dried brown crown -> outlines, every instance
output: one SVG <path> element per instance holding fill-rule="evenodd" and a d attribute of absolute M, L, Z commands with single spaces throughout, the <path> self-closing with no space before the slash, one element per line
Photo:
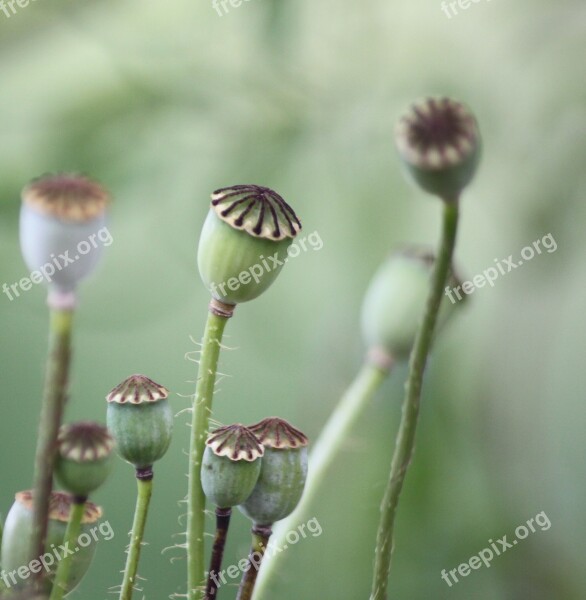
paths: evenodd
<path fill-rule="evenodd" d="M 68 522 L 71 508 L 74 502 L 74 497 L 66 493 L 53 491 L 51 494 L 49 504 L 49 519 L 66 523 Z M 90 524 L 95 522 L 102 517 L 102 509 L 91 502 L 87 501 L 84 507 L 84 514 L 81 520 L 83 524 Z M 15 493 L 15 500 L 25 507 L 28 510 L 33 511 L 33 494 L 32 490 Z"/>
<path fill-rule="evenodd" d="M 478 148 L 479 134 L 475 118 L 463 104 L 448 98 L 428 98 L 413 105 L 408 113 L 398 123 L 396 133 L 397 146 L 404 159 L 415 166 L 429 170 L 439 170 L 458 165 L 468 158 Z"/>
<path fill-rule="evenodd" d="M 28 184 L 23 190 L 22 195 L 23 202 L 45 215 L 55 217 L 62 220 L 76 222 L 85 222 L 93 219 L 103 214 L 110 200 L 108 192 L 98 183 L 84 176 L 75 174 L 62 173 L 42 176 Z"/>
<path fill-rule="evenodd" d="M 99 424 L 92 422 L 80 422 L 68 425 L 64 425 L 60 428 L 58 439 L 59 454 L 65 459 L 71 460 L 79 463 L 94 462 L 108 457 L 112 452 L 114 445 L 114 440 L 107 428 Z"/>
<path fill-rule="evenodd" d="M 206 445 L 211 448 L 214 453 L 219 456 L 224 456 L 234 461 L 245 460 L 251 462 L 264 455 L 264 448 L 257 438 L 250 429 L 240 424 L 232 425 L 221 427 L 212 432 L 206 441 Z"/>
<path fill-rule="evenodd" d="M 307 446 L 309 442 L 307 437 L 299 430 L 294 427 L 285 420 L 277 417 L 270 417 L 248 427 L 265 447 L 276 449 L 293 449 Z"/>
<path fill-rule="evenodd" d="M 218 217 L 232 227 L 246 232 L 254 237 L 277 241 L 287 238 L 294 238 L 302 228 L 301 223 L 294 211 L 279 194 L 269 188 L 256 185 L 237 185 L 217 190 L 212 193 L 212 207 Z"/>
<path fill-rule="evenodd" d="M 139 404 L 149 402 L 155 402 L 167 398 L 169 393 L 166 388 L 143 375 L 136 374 L 129 377 L 113 389 L 105 399 L 109 402 L 114 402 L 120 404 L 130 403 L 133 404 Z"/>

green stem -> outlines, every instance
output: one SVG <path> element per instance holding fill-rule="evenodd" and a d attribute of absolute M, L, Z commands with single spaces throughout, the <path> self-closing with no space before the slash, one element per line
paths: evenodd
<path fill-rule="evenodd" d="M 270 526 L 261 526 L 255 525 L 252 530 L 252 544 L 247 567 L 243 575 L 236 600 L 250 600 L 252 599 L 258 574 L 272 531 Z"/>
<path fill-rule="evenodd" d="M 208 433 L 218 362 L 224 329 L 230 314 L 218 314 L 212 302 L 205 327 L 201 351 L 198 376 L 194 398 L 189 464 L 187 534 L 188 592 L 188 600 L 201 600 L 205 592 L 204 538 L 205 518 L 205 505 L 206 499 L 201 484 L 200 475 L 205 443 Z"/>
<path fill-rule="evenodd" d="M 276 525 L 273 537 L 275 547 L 285 547 L 287 533 L 295 529 L 310 517 L 310 510 L 315 497 L 323 485 L 326 473 L 332 463 L 374 395 L 388 376 L 390 364 L 385 367 L 379 366 L 370 362 L 366 362 L 333 411 L 313 446 L 310 456 L 310 468 L 303 496 L 293 514 Z M 268 595 L 273 580 L 286 553 L 273 553 L 264 559 L 263 571 L 257 579 L 255 599 L 260 600 L 264 595 Z"/>
<path fill-rule="evenodd" d="M 434 331 L 446 281 L 449 273 L 456 238 L 458 219 L 458 201 L 454 200 L 444 202 L 442 237 L 438 254 L 434 267 L 429 295 L 424 315 L 411 353 L 401 420 L 395 446 L 388 483 L 381 506 L 381 513 L 375 551 L 375 563 L 370 600 L 386 600 L 393 546 L 394 525 L 398 503 L 407 470 L 414 452 L 416 428 L 419 414 L 422 382 L 427 359 L 433 339 Z"/>
<path fill-rule="evenodd" d="M 142 470 L 137 469 L 137 498 L 133 524 L 131 534 L 131 539 L 128 551 L 124 574 L 119 600 L 131 600 L 134 588 L 147 517 L 149 505 L 152 493 L 153 477 L 151 468 L 140 469 Z"/>
<path fill-rule="evenodd" d="M 71 335 L 73 319 L 73 310 L 52 309 L 50 315 L 49 346 L 36 452 L 35 467 L 33 521 L 34 525 L 31 542 L 32 556 L 37 557 L 44 555 L 48 523 L 49 501 L 52 488 L 53 473 L 56 457 L 56 441 L 64 410 L 71 351 Z M 44 569 L 35 575 L 37 587 L 42 589 L 42 581 L 45 575 Z"/>
<path fill-rule="evenodd" d="M 68 544 L 68 548 L 75 552 L 77 545 L 77 541 L 80 533 L 82 520 L 84 514 L 85 504 L 85 498 L 76 499 L 73 502 L 70 512 L 68 524 L 64 539 L 64 545 Z M 63 558 L 59 564 L 54 582 L 50 600 L 61 600 L 67 592 L 68 586 L 69 575 L 73 558 L 70 554 Z"/>

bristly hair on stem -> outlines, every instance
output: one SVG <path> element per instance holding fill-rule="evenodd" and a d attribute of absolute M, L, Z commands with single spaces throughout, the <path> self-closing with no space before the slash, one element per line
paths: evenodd
<path fill-rule="evenodd" d="M 204 560 L 204 549 L 205 507 L 206 499 L 201 482 L 201 468 L 209 426 L 213 395 L 223 332 L 229 317 L 218 314 L 210 308 L 203 337 L 201 359 L 194 400 L 189 460 L 188 484 L 187 552 L 188 576 L 188 600 L 200 600 L 205 592 Z"/>

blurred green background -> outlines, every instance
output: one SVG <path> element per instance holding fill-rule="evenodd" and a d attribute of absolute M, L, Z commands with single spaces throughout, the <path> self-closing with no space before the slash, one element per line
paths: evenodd
<path fill-rule="evenodd" d="M 287 418 L 314 438 L 363 359 L 358 319 L 363 290 L 380 262 L 393 247 L 407 241 L 436 243 L 441 209 L 404 179 L 391 141 L 394 122 L 411 100 L 427 94 L 448 94 L 467 102 L 477 114 L 484 137 L 484 157 L 479 174 L 464 198 L 457 259 L 462 270 L 473 276 L 551 232 L 559 247 L 475 293 L 468 306 L 440 338 L 427 374 L 417 450 L 400 506 L 391 599 L 562 600 L 586 599 L 585 542 L 585 333 L 586 118 L 583 64 L 586 12 L 583 1 L 481 1 L 448 19 L 437 0 L 389 2 L 250 0 L 220 17 L 209 0 L 168 2 L 39 0 L 8 18 L 0 11 L 0 285 L 27 276 L 17 237 L 20 188 L 31 178 L 47 171 L 80 170 L 104 182 L 114 194 L 110 228 L 114 241 L 98 274 L 84 285 L 76 325 L 69 419 L 105 419 L 105 394 L 130 373 L 142 372 L 172 389 L 175 412 L 187 408 L 197 366 L 185 359 L 202 332 L 208 298 L 194 265 L 197 241 L 212 189 L 236 183 L 259 183 L 275 188 L 297 209 L 307 233 L 318 231 L 325 246 L 291 261 L 268 294 L 238 310 L 230 325 L 220 371 L 226 374 L 215 402 L 216 420 L 252 422 L 271 414 Z M 313 511 L 324 533 L 291 547 L 270 600 L 367 599 L 378 513 L 398 420 L 405 369 L 400 367 L 367 411 L 328 477 Z M 0 295 L 0 379 L 2 386 L 0 429 L 0 512 L 7 513 L 15 491 L 30 488 L 47 330 L 45 292 L 39 285 L 12 302 Z M 141 567 L 145 599 L 158 600 L 185 591 L 183 550 L 166 548 L 182 542 L 188 432 L 186 414 L 178 415 L 172 448 L 157 468 L 155 493 Z M 116 534 L 111 541 L 101 543 L 91 572 L 71 598 L 104 600 L 119 581 L 133 508 L 135 487 L 131 467 L 119 461 L 112 479 L 96 496 Z M 540 512 L 545 510 L 552 528 L 537 533 L 449 589 L 439 571 L 453 568 Z M 225 564 L 235 562 L 248 551 L 248 522 L 236 515 Z M 236 597 L 236 586 L 222 590 L 224 600 Z"/>

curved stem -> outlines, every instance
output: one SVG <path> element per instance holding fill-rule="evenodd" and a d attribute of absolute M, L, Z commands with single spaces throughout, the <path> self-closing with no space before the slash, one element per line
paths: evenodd
<path fill-rule="evenodd" d="M 84 513 L 85 505 L 85 498 L 75 499 L 72 505 L 70 512 L 69 519 L 64 539 L 64 545 L 75 553 L 77 546 L 77 542 L 81 528 L 81 524 Z M 62 600 L 67 592 L 69 575 L 72 562 L 72 555 L 69 554 L 63 558 L 59 564 L 54 582 L 50 600 Z"/>
<path fill-rule="evenodd" d="M 71 351 L 71 337 L 73 314 L 72 310 L 51 309 L 50 318 L 49 343 L 47 362 L 41 410 L 35 464 L 33 521 L 34 525 L 31 543 L 31 556 L 38 557 L 45 553 L 45 542 L 47 533 L 49 504 L 56 456 L 56 441 L 64 410 Z M 42 569 L 34 575 L 38 589 L 42 587 L 42 582 L 46 571 Z"/>
<path fill-rule="evenodd" d="M 252 544 L 247 566 L 243 575 L 236 600 L 251 600 L 253 596 L 256 580 L 272 531 L 270 526 L 259 526 L 255 525 L 252 529 Z"/>
<path fill-rule="evenodd" d="M 137 498 L 133 524 L 131 534 L 131 540 L 129 545 L 122 586 L 120 593 L 119 600 L 131 600 L 134 588 L 147 517 L 149 505 L 152 493 L 152 470 L 148 467 L 147 469 L 137 470 Z"/>
<path fill-rule="evenodd" d="M 204 555 L 205 497 L 201 484 L 200 475 L 205 443 L 208 432 L 217 368 L 224 328 L 230 315 L 221 315 L 214 311 L 212 303 L 208 315 L 203 338 L 194 400 L 189 461 L 187 533 L 188 595 L 188 600 L 202 600 L 205 590 Z"/>
<path fill-rule="evenodd" d="M 216 508 L 216 531 L 212 553 L 206 588 L 205 600 L 211 600 L 217 598 L 217 591 L 219 586 L 218 575 L 221 569 L 224 551 L 232 510 L 231 508 Z"/>
<path fill-rule="evenodd" d="M 360 417 L 376 392 L 387 377 L 390 371 L 388 367 L 378 366 L 370 362 L 366 362 L 331 414 L 315 443 L 310 454 L 308 477 L 303 495 L 294 513 L 276 525 L 273 536 L 275 547 L 283 547 L 286 543 L 285 538 L 288 532 L 294 530 L 310 517 L 310 509 L 316 495 L 323 486 L 326 473 Z M 270 589 L 271 582 L 284 558 L 285 553 L 273 553 L 264 559 L 264 566 L 256 585 L 256 600 L 260 600 Z"/>
<path fill-rule="evenodd" d="M 374 572 L 370 600 L 386 600 L 388 580 L 392 555 L 394 526 L 397 507 L 405 476 L 414 451 L 416 427 L 418 419 L 423 375 L 432 340 L 446 280 L 449 273 L 456 238 L 458 219 L 458 201 L 444 202 L 442 237 L 431 280 L 431 286 L 425 312 L 411 353 L 401 420 L 392 461 L 389 479 L 381 507 L 381 514 L 376 543 Z"/>

